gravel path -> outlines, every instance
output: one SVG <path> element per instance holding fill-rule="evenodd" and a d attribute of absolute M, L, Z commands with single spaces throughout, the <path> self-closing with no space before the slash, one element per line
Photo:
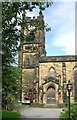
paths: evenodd
<path fill-rule="evenodd" d="M 22 116 L 22 118 L 25 118 L 25 120 L 34 120 L 34 119 L 37 120 L 37 119 L 41 120 L 42 118 L 45 118 L 43 120 L 45 119 L 45 120 L 59 120 L 60 117 L 60 113 L 62 109 L 61 108 L 32 108 L 32 107 L 25 107 L 24 106 L 20 108 L 20 111 L 21 111 L 21 116 Z M 52 119 L 49 119 L 49 118 L 52 118 Z M 37 119 L 35 119 L 36 117 Z M 41 119 L 40 119 L 41 118 Z M 48 118 L 48 119 L 47 119 Z"/>

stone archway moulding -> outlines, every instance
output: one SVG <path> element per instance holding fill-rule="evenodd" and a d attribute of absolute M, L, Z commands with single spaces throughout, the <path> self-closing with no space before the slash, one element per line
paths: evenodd
<path fill-rule="evenodd" d="M 56 84 L 61 88 L 62 88 L 64 87 L 60 84 L 59 83 L 59 79 L 57 79 L 53 77 L 49 76 L 51 77 L 47 77 L 43 80 L 46 82 L 42 83 L 42 85 L 48 84 L 46 83 L 52 82 Z"/>

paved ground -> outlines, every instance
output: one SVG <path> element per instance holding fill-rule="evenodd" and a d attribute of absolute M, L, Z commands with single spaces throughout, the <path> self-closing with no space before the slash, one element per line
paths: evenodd
<path fill-rule="evenodd" d="M 56 119 L 59 120 L 59 117 L 60 117 L 60 113 L 62 109 L 59 108 L 32 108 L 32 107 L 24 107 L 25 106 L 21 107 L 20 111 L 21 111 L 21 116 L 22 116 L 22 118 L 25 118 L 25 120 L 31 120 L 31 118 L 33 118 L 32 120 L 34 120 L 34 119 L 37 120 L 37 119 L 34 118 L 39 118 L 39 120 L 42 120 L 40 118 L 46 118 L 46 120 L 49 120 L 49 118 L 52 118 L 52 119 L 50 119 L 50 120 L 54 119 L 54 120 Z M 29 118 L 29 119 L 26 119 Z M 48 119 L 47 119 L 48 118 Z M 43 120 L 44 120 L 44 119 Z"/>

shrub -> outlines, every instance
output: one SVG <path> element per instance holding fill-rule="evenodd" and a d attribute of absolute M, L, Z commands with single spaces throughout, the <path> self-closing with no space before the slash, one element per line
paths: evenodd
<path fill-rule="evenodd" d="M 2 120 L 19 120 L 21 115 L 19 111 L 9 111 L 3 110 L 2 113 Z M 0 112 L 1 112 L 1 111 L 0 110 Z"/>
<path fill-rule="evenodd" d="M 37 103 L 33 103 L 32 102 L 31 107 L 35 107 L 42 108 L 44 107 L 44 104 Z"/>
<path fill-rule="evenodd" d="M 8 94 L 6 98 L 7 99 L 3 99 L 2 104 L 2 108 L 5 110 L 11 111 L 15 110 L 16 106 L 18 105 L 18 101 L 16 100 L 14 95 L 10 94 Z"/>
<path fill-rule="evenodd" d="M 75 104 L 71 104 L 70 109 L 70 116 L 71 120 L 74 119 L 72 120 L 77 120 L 77 105 Z M 68 108 L 66 106 L 66 108 L 62 110 L 60 118 L 61 118 L 61 120 L 64 118 L 64 120 L 67 120 L 68 116 Z"/>
<path fill-rule="evenodd" d="M 65 106 L 65 102 L 64 104 L 62 103 L 58 105 L 58 108 L 64 108 Z"/>

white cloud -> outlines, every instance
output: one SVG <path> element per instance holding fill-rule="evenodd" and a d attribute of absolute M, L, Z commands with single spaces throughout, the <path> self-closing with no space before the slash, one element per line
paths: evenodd
<path fill-rule="evenodd" d="M 75 2 L 77 0 L 53 0 L 53 2 Z"/>
<path fill-rule="evenodd" d="M 56 36 L 53 41 L 53 45 L 58 47 L 62 47 L 61 48 L 66 54 L 67 55 L 74 55 L 75 53 L 75 35 L 71 32 L 66 33 L 68 34 L 63 34 L 63 33 L 59 35 Z"/>
<path fill-rule="evenodd" d="M 51 13 L 51 17 L 49 14 L 49 20 L 48 18 L 48 14 L 45 19 L 46 19 L 47 23 L 49 23 L 49 25 L 50 25 L 52 29 L 51 34 L 52 35 L 54 34 L 55 37 L 52 37 L 51 35 L 51 46 L 52 44 L 55 48 L 56 47 L 60 48 L 63 52 L 64 53 L 68 55 L 76 54 L 75 53 L 75 4 L 73 3 L 67 3 L 66 2 L 62 3 L 58 4 L 60 3 L 57 4 L 55 3 L 54 2 L 54 6 L 52 6 L 49 13 Z M 55 5 L 56 4 L 56 6 Z"/>

